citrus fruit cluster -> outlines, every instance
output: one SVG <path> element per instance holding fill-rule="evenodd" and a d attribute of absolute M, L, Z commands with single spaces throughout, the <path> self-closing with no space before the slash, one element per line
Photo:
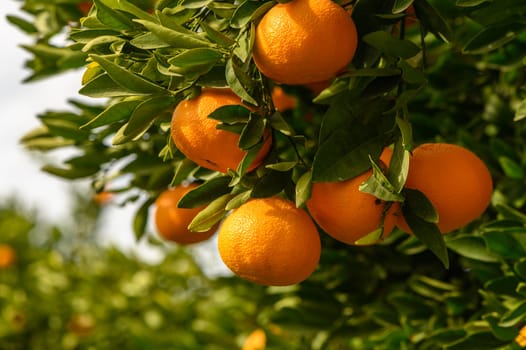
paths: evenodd
<path fill-rule="evenodd" d="M 279 286 L 299 283 L 311 275 L 318 265 L 321 252 L 321 242 L 317 226 L 334 239 L 349 245 L 378 243 L 386 237 L 398 226 L 403 232 L 412 233 L 412 227 L 405 220 L 404 213 L 418 212 L 418 208 L 409 208 L 405 200 L 387 201 L 361 190 L 361 185 L 374 174 L 370 169 L 354 177 L 343 181 L 313 182 L 311 194 L 304 210 L 280 194 L 264 198 L 248 198 L 229 213 L 218 229 L 218 250 L 225 264 L 238 276 L 258 284 Z M 273 6 L 262 18 L 257 26 L 253 51 L 254 62 L 260 72 L 275 83 L 317 86 L 331 80 L 348 66 L 357 48 L 357 30 L 348 12 L 330 0 L 294 0 Z M 480 158 L 467 149 L 451 144 L 436 143 L 422 145 L 414 149 L 410 158 L 405 189 L 420 191 L 434 207 L 437 219 L 433 222 L 442 233 L 447 233 L 466 225 L 480 216 L 489 204 L 492 192 L 492 181 L 489 171 Z M 250 150 L 240 148 L 240 134 L 221 127 L 219 121 L 209 116 L 224 106 L 242 106 L 251 112 L 252 118 L 259 118 L 256 108 L 246 104 L 231 89 L 206 87 L 199 94 L 179 103 L 173 112 L 171 122 L 171 138 L 179 151 L 201 167 L 221 173 L 236 170 Z M 203 207 L 189 209 L 178 207 L 178 203 L 185 194 L 199 185 L 193 183 L 187 186 L 178 186 L 162 193 L 156 201 L 155 220 L 160 237 L 181 244 L 196 243 L 210 238 L 217 231 L 217 225 L 202 233 L 190 233 L 188 226 Z M 245 171 L 250 172 L 262 165 L 273 147 L 272 131 L 266 125 L 254 157 Z M 295 108 L 298 100 L 285 94 L 280 85 L 275 85 L 271 96 L 275 110 L 282 111 Z M 392 148 L 385 148 L 376 161 L 385 173 L 389 167 L 393 152 Z"/>

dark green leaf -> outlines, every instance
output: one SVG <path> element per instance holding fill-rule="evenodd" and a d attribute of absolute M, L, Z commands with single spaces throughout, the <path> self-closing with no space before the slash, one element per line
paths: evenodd
<path fill-rule="evenodd" d="M 379 50 L 393 57 L 410 58 L 414 56 L 420 52 L 420 48 L 410 41 L 406 40 L 398 39 L 394 37 L 389 33 L 384 31 L 377 31 L 367 34 L 361 39 L 366 43 Z"/>
<path fill-rule="evenodd" d="M 279 111 L 275 111 L 271 116 L 270 119 L 270 123 L 273 129 L 274 129 L 287 136 L 293 136 L 295 133 L 294 129 L 287 123 Z"/>
<path fill-rule="evenodd" d="M 505 344 L 503 342 L 497 339 L 496 339 L 492 333 L 488 331 L 481 331 L 477 332 L 471 333 L 464 338 L 456 342 L 449 344 L 444 347 L 444 350 L 463 350 L 486 349 L 496 349 Z"/>
<path fill-rule="evenodd" d="M 444 239 L 437 226 L 424 220 L 415 213 L 413 203 L 408 198 L 402 207 L 403 216 L 416 237 L 426 245 L 439 259 L 443 264 L 445 268 L 449 268 L 449 260 L 447 248 Z"/>
<path fill-rule="evenodd" d="M 426 82 L 426 78 L 425 74 L 421 71 L 415 68 L 408 63 L 404 60 L 400 60 L 398 63 L 398 67 L 402 70 L 402 79 L 406 82 L 410 84 L 422 84 Z"/>
<path fill-rule="evenodd" d="M 491 233 L 487 233 L 482 236 L 486 244 L 488 251 L 496 254 L 505 259 L 519 259 L 524 256 L 526 256 L 526 252 L 524 248 L 518 240 L 512 235 L 499 232 L 493 232 Z"/>
<path fill-rule="evenodd" d="M 229 86 L 233 91 L 245 101 L 257 106 L 257 102 L 248 92 L 248 88 L 243 83 L 250 79 L 246 73 L 236 64 L 232 58 L 227 61 L 226 66 L 226 79 Z"/>
<path fill-rule="evenodd" d="M 454 41 L 454 36 L 450 27 L 440 12 L 439 12 L 426 0 L 413 1 L 413 3 L 417 16 L 421 19 L 421 23 L 425 24 L 427 29 L 437 36 L 439 38 L 446 42 L 450 42 Z"/>
<path fill-rule="evenodd" d="M 148 223 L 149 209 L 152 204 L 154 200 L 150 198 L 141 205 L 136 212 L 133 221 L 133 230 L 135 235 L 136 241 L 140 241 L 146 233 L 147 223 Z"/>
<path fill-rule="evenodd" d="M 204 22 L 200 23 L 201 28 L 205 31 L 207 35 L 211 40 L 213 42 L 223 47 L 229 47 L 235 44 L 237 42 L 225 34 L 224 34 L 219 31 L 216 30 Z"/>
<path fill-rule="evenodd" d="M 487 53 L 496 49 L 513 40 L 526 29 L 526 24 L 522 23 L 506 23 L 502 24 L 498 24 L 484 28 L 472 38 L 468 43 L 464 45 L 463 50 L 464 53 L 473 54 L 480 54 Z"/>
<path fill-rule="evenodd" d="M 427 222 L 432 223 L 438 223 L 439 221 L 438 213 L 436 211 L 433 205 L 425 195 L 421 192 L 417 190 L 413 189 L 405 188 L 404 193 L 407 202 L 411 207 L 414 215 Z"/>
<path fill-rule="evenodd" d="M 526 258 L 522 258 L 514 264 L 514 270 L 517 275 L 521 278 L 526 281 Z"/>
<path fill-rule="evenodd" d="M 494 0 L 456 0 L 456 6 L 463 7 L 474 7 L 479 5 L 485 2 L 491 2 Z"/>
<path fill-rule="evenodd" d="M 240 105 L 225 105 L 227 106 L 222 106 L 213 111 L 208 117 L 209 118 L 217 120 L 223 123 L 229 124 L 246 123 L 249 121 L 251 111 L 245 107 Z"/>
<path fill-rule="evenodd" d="M 523 213 L 507 205 L 503 204 L 496 204 L 496 208 L 499 213 L 503 219 L 506 219 L 522 223 L 524 225 L 526 225 L 526 214 Z"/>
<path fill-rule="evenodd" d="M 498 325 L 499 319 L 496 315 L 493 314 L 483 315 L 483 319 L 488 322 L 491 328 L 492 332 L 497 339 L 504 341 L 510 341 L 514 339 L 517 335 L 517 329 L 514 327 L 502 327 Z"/>
<path fill-rule="evenodd" d="M 383 141 L 378 137 L 371 138 L 360 144 L 352 144 L 349 134 L 346 130 L 337 130 L 329 140 L 321 145 L 318 150 L 314 159 L 312 178 L 314 182 L 320 182 L 342 181 L 357 176 L 370 168 L 370 162 L 369 157 L 377 159 L 383 148 Z"/>
<path fill-rule="evenodd" d="M 414 0 L 395 0 L 392 10 L 392 13 L 395 14 L 400 13 L 407 9 L 412 4 Z"/>
<path fill-rule="evenodd" d="M 230 20 L 230 25 L 234 28 L 242 28 L 246 26 L 254 17 L 258 17 L 276 4 L 272 1 L 261 3 L 260 1 L 246 0 L 238 6 L 238 7 Z"/>
<path fill-rule="evenodd" d="M 279 193 L 285 188 L 287 184 L 290 180 L 291 172 L 283 172 L 270 170 L 257 181 L 252 190 L 251 196 L 254 198 L 261 198 L 270 197 Z"/>
<path fill-rule="evenodd" d="M 499 262 L 499 257 L 493 253 L 490 253 L 487 248 L 484 239 L 481 237 L 469 235 L 461 235 L 447 241 L 447 246 L 452 250 L 463 256 L 468 258 L 485 262 Z"/>
<path fill-rule="evenodd" d="M 223 195 L 231 192 L 231 188 L 229 186 L 231 179 L 229 176 L 219 176 L 210 179 L 197 187 L 189 191 L 179 200 L 178 207 L 183 208 L 197 208 L 209 203 L 215 199 Z"/>
<path fill-rule="evenodd" d="M 526 319 L 526 301 L 522 301 L 513 307 L 501 317 L 500 321 L 498 325 L 501 327 L 507 327 L 516 326 L 522 322 Z"/>
<path fill-rule="evenodd" d="M 260 115 L 252 114 L 248 122 L 244 127 L 241 133 L 238 144 L 239 147 L 244 150 L 247 150 L 255 146 L 261 140 L 266 129 L 266 124 L 264 119 Z"/>
<path fill-rule="evenodd" d="M 498 161 L 506 176 L 510 177 L 510 178 L 519 180 L 524 178 L 525 176 L 524 168 L 519 164 L 512 159 L 504 156 L 498 157 Z"/>
<path fill-rule="evenodd" d="M 237 170 L 238 174 L 243 175 L 252 164 L 253 162 L 256 158 L 259 153 L 260 150 L 264 145 L 268 139 L 271 135 L 270 133 L 262 135 L 264 136 L 262 140 L 257 144 L 248 150 L 244 157 L 238 166 Z"/>
<path fill-rule="evenodd" d="M 278 171 L 282 171 L 285 172 L 290 170 L 294 168 L 298 163 L 297 161 L 292 161 L 290 162 L 282 162 L 271 164 L 266 165 L 265 168 L 274 170 Z"/>

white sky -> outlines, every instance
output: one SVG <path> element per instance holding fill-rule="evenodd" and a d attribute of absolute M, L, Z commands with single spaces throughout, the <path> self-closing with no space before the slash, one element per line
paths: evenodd
<path fill-rule="evenodd" d="M 15 194 L 28 208 L 35 208 L 47 221 L 58 222 L 67 218 L 73 204 L 71 195 L 73 186 L 88 188 L 87 182 L 69 182 L 42 172 L 40 168 L 43 164 L 42 159 L 23 148 L 19 141 L 23 134 L 40 125 L 36 115 L 47 110 L 70 109 L 66 101 L 71 98 L 82 98 L 77 93 L 80 87 L 82 71 L 76 71 L 34 83 L 21 84 L 22 80 L 28 76 L 30 72 L 23 68 L 24 61 L 30 56 L 18 45 L 23 44 L 31 44 L 32 40 L 6 21 L 6 14 L 13 14 L 28 18 L 18 10 L 20 4 L 14 0 L 2 1 L 0 8 L 0 35 L 2 39 L 2 61 L 0 65 L 0 103 L 3 113 L 0 114 L 0 153 L 1 157 L 0 174 L 0 202 Z M 106 209 L 102 233 L 105 243 L 115 244 L 125 250 L 131 250 L 148 259 L 154 259 L 159 256 L 156 251 L 145 244 L 135 244 L 131 227 L 133 214 L 136 208 L 132 206 L 124 208 L 110 206 Z M 212 273 L 224 271 L 225 267 L 219 259 L 214 239 L 194 247 L 194 252 L 206 262 L 207 270 Z M 55 163 L 56 159 L 50 159 Z"/>

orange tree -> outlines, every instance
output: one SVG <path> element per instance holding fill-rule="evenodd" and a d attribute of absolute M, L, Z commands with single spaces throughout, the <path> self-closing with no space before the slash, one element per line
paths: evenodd
<path fill-rule="evenodd" d="M 152 235 L 147 231 L 150 207 L 162 191 L 189 181 L 200 184 L 181 199 L 177 205 L 188 208 L 204 207 L 188 226 L 193 231 L 208 231 L 232 210 L 242 209 L 248 201 L 279 195 L 308 213 L 310 201 L 323 216 L 311 213 L 323 241 L 319 264 L 313 275 L 290 289 L 263 289 L 275 299 L 268 310 L 261 304 L 260 326 L 270 331 L 277 324 L 284 339 L 291 334 L 302 340 L 287 348 L 412 349 L 490 349 L 519 347 L 514 340 L 526 320 L 525 282 L 524 148 L 524 58 L 526 54 L 525 5 L 521 0 L 490 1 L 456 0 L 361 0 L 345 2 L 294 0 L 278 4 L 272 1 L 161 0 L 155 3 L 123 0 L 96 0 L 81 19 L 78 1 L 30 1 L 22 7 L 36 18 L 34 22 L 11 16 L 9 21 L 36 38 L 35 44 L 24 47 L 35 55 L 26 65 L 33 70 L 29 80 L 85 66 L 80 94 L 106 100 L 98 105 L 72 101 L 75 112 L 49 111 L 39 116 L 43 126 L 22 137 L 27 148 L 45 151 L 68 146 L 78 152 L 62 164 L 44 165 L 46 172 L 69 179 L 90 178 L 96 191 L 118 192 L 122 203 L 139 203 L 133 226 L 137 240 Z M 191 153 L 177 146 L 187 135 L 170 129 L 181 122 L 175 110 L 198 105 L 208 88 L 224 88 L 239 101 L 218 105 L 208 115 L 206 125 L 215 125 L 214 134 L 234 136 L 243 158 L 227 169 L 214 167 L 217 156 L 232 160 L 222 143 L 207 144 L 208 131 Z M 428 171 L 423 179 L 438 188 L 445 203 L 439 203 L 419 184 L 405 182 L 412 177 L 412 149 L 423 143 L 459 144 L 476 158 L 480 176 L 485 187 L 459 197 L 458 184 L 473 184 L 459 166 L 426 161 L 441 171 Z M 476 207 L 480 216 L 458 219 L 465 225 L 444 236 L 439 229 L 441 208 Z M 280 111 L 273 103 L 272 92 L 278 87 L 295 98 L 294 108 Z M 345 201 L 337 187 L 350 184 L 353 195 L 348 197 L 356 220 L 347 220 Z M 354 224 L 362 210 L 373 215 L 357 234 Z M 59 48 L 50 40 L 66 27 L 68 42 Z M 391 216 L 406 220 L 400 224 L 412 236 L 393 228 Z M 248 259 L 238 257 L 246 271 L 255 268 Z M 452 166 L 447 180 L 440 172 Z M 493 188 L 490 205 L 487 193 L 489 183 Z"/>

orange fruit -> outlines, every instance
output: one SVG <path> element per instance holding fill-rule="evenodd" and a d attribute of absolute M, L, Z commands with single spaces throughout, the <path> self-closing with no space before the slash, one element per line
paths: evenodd
<path fill-rule="evenodd" d="M 101 206 L 107 204 L 113 197 L 113 193 L 106 191 L 102 191 L 98 193 L 95 193 L 93 196 L 93 200 L 97 205 Z"/>
<path fill-rule="evenodd" d="M 15 263 L 16 259 L 16 251 L 10 245 L 6 244 L 0 244 L 0 269 L 7 268 L 11 266 Z"/>
<path fill-rule="evenodd" d="M 171 136 L 176 146 L 186 157 L 204 168 L 226 173 L 228 169 L 236 169 L 238 165 L 247 152 L 237 147 L 240 135 L 229 131 L 217 129 L 218 121 L 207 117 L 218 108 L 227 105 L 242 105 L 241 99 L 229 89 L 211 88 L 205 88 L 198 97 L 180 102 L 174 110 L 171 123 Z M 265 142 L 248 170 L 252 170 L 261 164 L 270 149 L 272 138 L 270 132 L 264 134 Z"/>
<path fill-rule="evenodd" d="M 218 246 L 220 255 L 227 267 L 240 277 L 259 284 L 279 286 L 296 284 L 304 280 L 312 274 L 318 264 L 321 251 L 321 243 L 316 227 L 309 216 L 303 209 L 297 208 L 293 202 L 277 197 L 251 199 L 233 211 L 224 221 L 219 230 L 218 237 Z"/>
<path fill-rule="evenodd" d="M 95 327 L 95 320 L 91 315 L 87 314 L 76 314 L 71 317 L 67 324 L 67 327 L 70 332 L 82 337 L 90 335 L 94 331 Z"/>
<path fill-rule="evenodd" d="M 155 222 L 159 235 L 166 240 L 174 242 L 183 245 L 197 243 L 208 239 L 216 232 L 217 225 L 208 231 L 204 232 L 192 232 L 188 230 L 188 226 L 193 219 L 204 207 L 194 208 L 178 208 L 177 205 L 180 199 L 190 190 L 198 186 L 197 184 L 193 183 L 186 186 L 180 186 L 166 190 L 155 200 L 155 210 L 154 214 Z"/>
<path fill-rule="evenodd" d="M 266 347 L 266 336 L 265 332 L 261 329 L 257 329 L 248 335 L 243 344 L 242 350 L 264 350 Z"/>
<path fill-rule="evenodd" d="M 341 242 L 352 245 L 381 226 L 384 213 L 387 209 L 387 203 L 378 199 L 374 196 L 360 191 L 358 187 L 372 175 L 372 170 L 369 170 L 351 179 L 339 182 L 321 182 L 313 183 L 311 197 L 307 202 L 307 206 L 314 220 L 328 235 Z M 397 219 L 394 214 L 398 211 L 398 206 L 395 202 L 389 209 L 385 215 L 383 233 L 383 238 L 389 235 L 393 229 Z"/>
<path fill-rule="evenodd" d="M 438 227 L 442 233 L 447 233 L 462 227 L 476 219 L 483 213 L 490 203 L 493 190 L 492 178 L 488 169 L 482 160 L 472 152 L 458 145 L 442 143 L 429 143 L 418 146 L 414 149 L 411 156 L 408 175 L 405 187 L 411 189 L 416 189 L 424 193 L 434 206 L 439 216 Z M 396 225 L 404 231 L 410 233 L 412 232 L 401 215 Z"/>
<path fill-rule="evenodd" d="M 258 69 L 267 77 L 284 84 L 305 84 L 323 81 L 332 79 L 348 65 L 354 56 L 357 46 L 357 32 L 354 22 L 346 10 L 331 0 L 293 0 L 289 2 L 277 4 L 268 11 L 257 25 L 253 50 L 253 59 Z"/>
<path fill-rule="evenodd" d="M 79 3 L 78 2 L 77 7 L 82 14 L 83 16 L 87 16 L 93 4 L 93 2 L 91 1 L 83 1 Z"/>
<path fill-rule="evenodd" d="M 293 109 L 297 106 L 297 99 L 293 96 L 286 93 L 281 86 L 275 86 L 272 91 L 271 95 L 273 103 L 275 108 L 280 112 Z"/>

